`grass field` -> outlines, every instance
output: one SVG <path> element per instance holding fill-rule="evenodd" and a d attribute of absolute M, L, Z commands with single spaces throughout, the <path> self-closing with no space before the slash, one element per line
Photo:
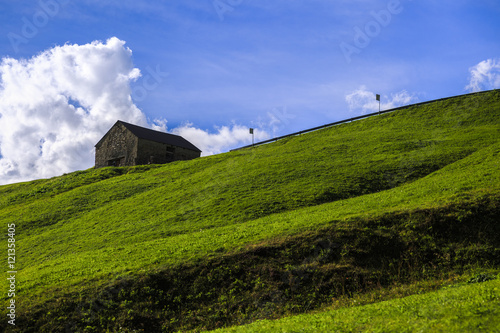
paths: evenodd
<path fill-rule="evenodd" d="M 430 286 L 474 272 L 499 269 L 500 260 L 500 91 L 490 91 L 409 108 L 309 133 L 250 149 L 164 165 L 84 170 L 50 179 L 0 186 L 0 219 L 5 230 L 1 239 L 7 249 L 7 225 L 16 224 L 16 328 L 9 327 L 13 332 L 132 332 L 136 331 L 155 332 L 198 331 L 249 323 L 259 319 L 278 318 L 323 308 L 339 298 L 355 299 L 374 291 L 425 282 Z M 497 314 L 485 311 L 484 318 Z"/>
<path fill-rule="evenodd" d="M 438 291 L 362 306 L 355 306 L 314 314 L 293 316 L 282 320 L 274 321 L 261 321 L 245 326 L 217 330 L 212 332 L 313 332 L 405 332 L 500 332 L 500 279 L 480 284 L 471 285 L 463 284 L 444 288 Z"/>

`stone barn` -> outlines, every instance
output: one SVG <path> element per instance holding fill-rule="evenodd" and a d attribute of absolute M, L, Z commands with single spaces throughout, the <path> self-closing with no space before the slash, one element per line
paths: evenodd
<path fill-rule="evenodd" d="M 153 130 L 134 125 L 118 120 L 95 146 L 95 168 L 111 166 L 131 166 L 147 164 L 160 164 L 183 160 L 188 160 L 200 157 L 201 150 L 185 139 L 183 137 Z"/>

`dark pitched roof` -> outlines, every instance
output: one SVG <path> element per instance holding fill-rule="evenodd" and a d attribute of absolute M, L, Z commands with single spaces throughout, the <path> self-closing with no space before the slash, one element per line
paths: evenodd
<path fill-rule="evenodd" d="M 201 152 L 202 151 L 185 139 L 180 136 L 168 133 L 156 131 L 121 121 L 119 120 L 114 126 L 119 123 L 121 124 L 139 138 L 171 145 L 195 151 Z"/>

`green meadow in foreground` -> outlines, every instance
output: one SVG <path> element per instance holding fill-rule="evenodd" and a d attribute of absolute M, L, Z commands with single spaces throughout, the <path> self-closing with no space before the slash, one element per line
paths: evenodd
<path fill-rule="evenodd" d="M 437 291 L 363 306 L 351 307 L 309 315 L 299 315 L 276 321 L 259 321 L 251 325 L 218 330 L 213 332 L 281 332 L 357 332 L 362 331 L 373 332 L 500 332 L 500 280 L 496 280 L 473 285 L 461 285 L 453 286 Z"/>
<path fill-rule="evenodd" d="M 430 285 L 483 270 L 499 269 L 500 258 L 500 91 L 489 91 L 411 107 L 298 136 L 250 149 L 164 165 L 91 169 L 44 180 L 0 186 L 0 220 L 5 229 L 2 240 L 7 249 L 7 225 L 16 224 L 16 327 L 8 327 L 12 332 L 158 332 L 199 331 L 245 324 L 261 319 L 274 319 L 324 308 L 339 299 L 356 299 L 376 290 L 391 290 L 396 286 L 426 282 Z M 443 329 L 459 327 L 468 331 L 470 321 L 443 321 Z M 483 318 L 496 316 L 496 312 L 483 312 Z M 304 317 L 289 318 L 294 326 Z M 381 312 L 380 325 L 384 325 L 386 312 Z M 4 296 L 1 306 L 7 306 L 8 298 Z M 361 329 L 372 330 L 364 326 L 351 326 Z M 4 319 L 0 327 L 8 326 Z"/>

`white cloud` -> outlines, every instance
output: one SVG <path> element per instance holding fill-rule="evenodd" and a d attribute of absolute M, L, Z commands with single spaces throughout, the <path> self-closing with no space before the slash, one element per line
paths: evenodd
<path fill-rule="evenodd" d="M 349 107 L 350 111 L 360 111 L 364 114 L 379 111 L 379 103 L 376 99 L 376 95 L 374 92 L 368 91 L 365 86 L 361 86 L 359 89 L 345 96 L 345 99 Z M 418 98 L 414 95 L 410 94 L 405 90 L 394 94 L 389 97 L 385 95 L 381 96 L 381 102 L 380 106 L 381 110 L 385 110 L 418 102 Z"/>
<path fill-rule="evenodd" d="M 500 59 L 489 59 L 483 61 L 469 69 L 470 74 L 470 78 L 469 85 L 464 89 L 474 92 L 485 90 L 495 89 L 500 88 Z"/>
<path fill-rule="evenodd" d="M 3 58 L 0 64 L 0 149 L 2 157 L 0 161 L 0 184 L 52 176 L 92 166 L 94 157 L 93 146 L 110 127 L 118 119 L 143 125 L 147 124 L 145 115 L 134 105 L 130 97 L 130 82 L 140 76 L 140 71 L 134 68 L 131 59 L 131 50 L 123 46 L 126 43 L 116 38 L 111 38 L 105 43 L 97 41 L 86 45 L 67 45 L 55 47 L 27 60 L 23 59 Z"/>
<path fill-rule="evenodd" d="M 141 75 L 139 70 L 133 67 L 131 50 L 124 46 L 125 42 L 113 37 L 104 43 L 97 41 L 83 45 L 71 45 L 57 46 L 29 59 L 3 58 L 0 63 L 0 184 L 4 184 L 54 176 L 91 167 L 94 163 L 94 146 L 117 120 L 121 120 L 143 126 L 149 126 L 146 115 L 136 107 L 131 97 L 130 83 Z M 242 134 L 249 130 L 238 126 L 219 128 L 217 134 L 210 134 L 189 125 L 172 130 L 183 135 L 204 150 L 204 155 L 221 152 L 226 147 L 248 142 L 248 138 Z M 155 120 L 150 128 L 166 131 L 166 120 Z"/>
<path fill-rule="evenodd" d="M 216 128 L 217 133 L 212 133 L 193 127 L 191 123 L 174 129 L 171 132 L 185 138 L 203 151 L 202 156 L 217 154 L 231 148 L 239 145 L 252 144 L 252 137 L 249 133 L 249 128 L 244 126 L 236 125 L 232 125 L 232 127 L 224 126 Z M 259 129 L 255 129 L 254 132 L 255 142 L 262 141 L 268 139 L 269 135 L 266 131 Z"/>

